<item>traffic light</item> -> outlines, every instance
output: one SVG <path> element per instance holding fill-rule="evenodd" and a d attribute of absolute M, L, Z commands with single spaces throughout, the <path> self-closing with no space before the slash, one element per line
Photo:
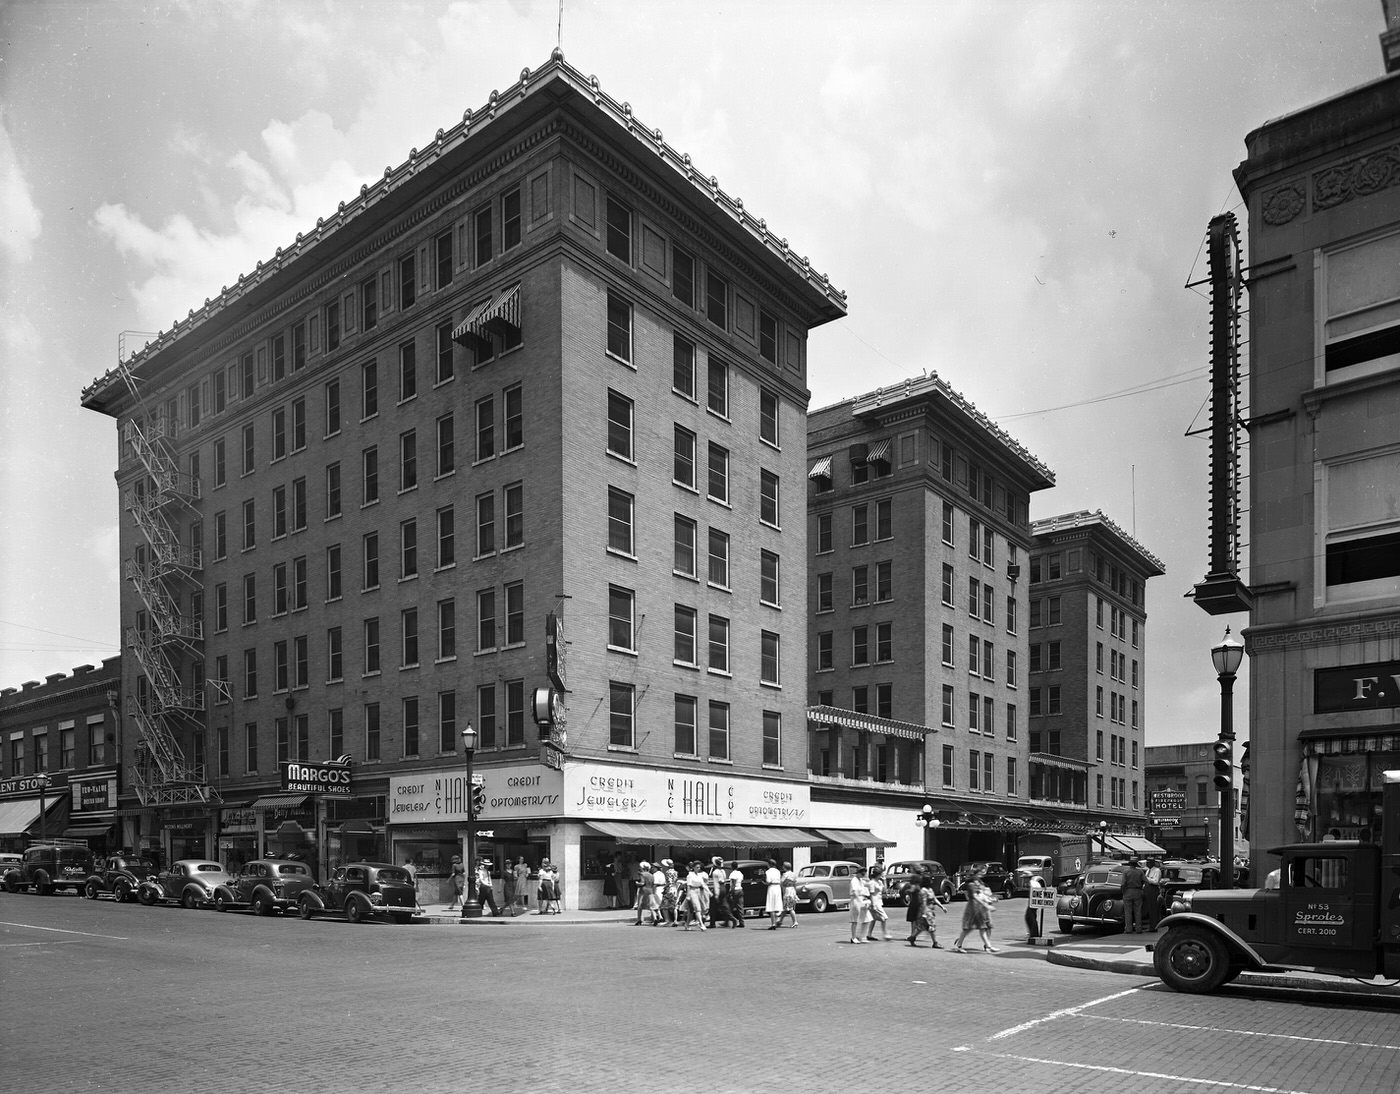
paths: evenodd
<path fill-rule="evenodd" d="M 486 794 L 484 781 L 480 782 L 474 782 L 471 789 L 472 799 L 472 812 L 474 817 L 480 817 L 484 810 L 486 805 Z"/>
<path fill-rule="evenodd" d="M 1216 788 L 1223 792 L 1229 791 L 1233 784 L 1233 751 L 1232 742 L 1225 740 L 1217 740 L 1213 746 L 1214 752 L 1214 784 Z"/>

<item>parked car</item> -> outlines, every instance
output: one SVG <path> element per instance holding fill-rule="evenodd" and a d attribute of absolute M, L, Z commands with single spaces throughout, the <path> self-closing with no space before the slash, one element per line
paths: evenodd
<path fill-rule="evenodd" d="M 796 895 L 798 907 L 806 906 L 816 913 L 823 913 L 833 907 L 843 908 L 849 905 L 851 882 L 857 870 L 862 869 L 861 863 L 843 860 L 832 860 L 812 863 L 798 870 Z"/>
<path fill-rule="evenodd" d="M 1217 865 L 1182 861 L 1167 861 L 1162 864 L 1162 876 L 1160 884 L 1160 898 L 1162 914 L 1165 915 L 1174 910 L 1174 904 L 1181 901 L 1183 894 L 1195 890 L 1220 888 L 1220 873 Z"/>
<path fill-rule="evenodd" d="M 725 871 L 730 874 L 736 867 L 743 873 L 742 890 L 742 914 L 744 918 L 763 915 L 766 904 L 767 884 L 766 880 L 767 862 L 760 860 L 728 860 L 723 863 Z"/>
<path fill-rule="evenodd" d="M 215 888 L 230 881 L 230 877 L 221 863 L 197 859 L 183 859 L 172 863 L 169 869 L 143 881 L 137 890 L 137 898 L 145 907 L 161 903 L 176 903 L 187 909 L 196 909 L 212 903 Z"/>
<path fill-rule="evenodd" d="M 331 876 L 324 885 L 314 884 L 300 892 L 297 905 L 301 919 L 309 919 L 318 914 L 341 914 L 349 922 L 358 923 L 370 918 L 387 918 L 402 924 L 424 914 L 418 903 L 414 878 L 403 867 L 381 862 L 357 862 L 335 868 Z"/>
<path fill-rule="evenodd" d="M 1106 862 L 1090 866 L 1083 874 L 1067 879 L 1058 886 L 1055 909 L 1060 933 L 1070 933 L 1078 925 L 1122 928 L 1124 920 L 1122 887 L 1124 862 Z"/>
<path fill-rule="evenodd" d="M 24 859 L 20 853 L 0 852 L 0 880 L 1 882 L 11 869 L 19 869 Z"/>
<path fill-rule="evenodd" d="M 244 863 L 237 874 L 215 888 L 213 898 L 214 907 L 220 911 L 243 907 L 251 908 L 256 914 L 265 915 L 297 908 L 300 895 L 316 883 L 310 865 L 300 860 L 273 858 L 264 858 Z"/>
<path fill-rule="evenodd" d="M 30 890 L 44 896 L 66 889 L 80 894 L 91 867 L 91 853 L 85 843 L 63 840 L 54 840 L 34 844 L 25 850 L 18 865 L 7 870 L 4 876 L 5 888 L 12 893 Z"/>
<path fill-rule="evenodd" d="M 887 864 L 884 873 L 886 887 L 885 904 L 892 906 L 908 906 L 907 887 L 920 875 L 927 876 L 934 891 L 945 903 L 952 899 L 956 890 L 955 884 L 942 863 L 935 860 L 913 860 Z"/>
<path fill-rule="evenodd" d="M 1003 863 L 994 861 L 977 861 L 964 864 L 958 869 L 957 887 L 960 894 L 965 896 L 969 884 L 974 880 L 980 880 L 995 894 L 1004 898 L 1010 898 L 1016 894 L 1016 881 L 1014 875 Z"/>
<path fill-rule="evenodd" d="M 148 859 L 123 853 L 108 854 L 96 862 L 84 882 L 82 895 L 93 900 L 106 896 L 119 903 L 135 900 L 140 884 L 159 873 L 156 865 Z"/>

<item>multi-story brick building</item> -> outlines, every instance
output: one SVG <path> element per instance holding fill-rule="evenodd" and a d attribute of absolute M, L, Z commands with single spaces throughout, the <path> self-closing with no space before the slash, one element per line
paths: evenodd
<path fill-rule="evenodd" d="M 148 829 L 189 814 L 205 847 L 235 861 L 274 846 L 328 863 L 364 853 L 413 859 L 430 880 L 460 845 L 468 807 L 459 731 L 474 724 L 476 770 L 485 776 L 484 855 L 561 863 L 569 901 L 599 902 L 605 865 L 695 847 L 727 851 L 826 843 L 796 826 L 805 819 L 804 426 L 808 330 L 845 314 L 844 295 L 756 217 L 558 54 L 409 154 L 407 160 L 84 392 L 83 405 L 119 419 L 122 550 L 131 579 L 122 596 L 130 717 L 142 732 L 132 762 Z"/>
<path fill-rule="evenodd" d="M 1173 858 L 1219 857 L 1220 792 L 1213 783 L 1215 754 L 1210 743 L 1146 746 L 1144 772 L 1147 835 Z M 1237 826 L 1232 832 L 1232 846 L 1244 852 Z"/>
<path fill-rule="evenodd" d="M 1386 76 L 1269 122 L 1246 136 L 1247 155 L 1234 174 L 1248 209 L 1250 626 L 1245 632 L 1250 695 L 1251 783 L 1249 837 L 1262 866 L 1261 850 L 1299 839 L 1374 837 L 1380 810 L 1380 772 L 1400 767 L 1396 714 L 1400 707 L 1400 421 L 1400 146 L 1400 5 L 1386 2 L 1390 26 L 1382 39 Z"/>
<path fill-rule="evenodd" d="M 97 851 L 122 846 L 123 831 L 117 825 L 118 786 L 120 657 L 112 657 L 97 666 L 88 665 L 0 691 L 0 850 L 21 850 L 33 839 L 59 837 L 84 840 Z"/>
<path fill-rule="evenodd" d="M 894 848 L 885 857 L 946 859 L 1013 858 L 1015 834 L 1050 818 L 1028 812 L 1026 558 L 1032 545 L 1029 496 L 1054 484 L 1053 472 L 935 374 L 812 411 L 808 423 L 809 648 L 811 657 L 809 726 L 813 813 L 819 823 L 853 832 L 843 853 L 858 852 L 864 829 Z M 925 831 L 913 819 L 927 801 L 938 824 Z"/>
<path fill-rule="evenodd" d="M 1102 512 L 1081 511 L 1035 521 L 1028 574 L 1030 794 L 1036 804 L 1075 805 L 1085 810 L 1085 822 L 1131 837 L 1142 835 L 1144 814 L 1143 770 L 1146 729 L 1147 580 L 1165 572 L 1162 562 Z M 1121 849 L 1152 850 L 1145 843 L 1120 839 Z"/>

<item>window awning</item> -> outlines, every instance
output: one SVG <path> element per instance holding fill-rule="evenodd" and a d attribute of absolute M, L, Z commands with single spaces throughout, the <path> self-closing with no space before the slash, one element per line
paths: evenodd
<path fill-rule="evenodd" d="M 39 798 L 12 801 L 0 802 L 0 835 L 14 836 L 23 834 L 39 817 L 40 803 Z"/>
<path fill-rule="evenodd" d="M 893 439 L 885 438 L 871 443 L 865 459 L 866 464 L 881 463 L 890 463 L 890 455 Z"/>
<path fill-rule="evenodd" d="M 825 837 L 831 843 L 856 847 L 889 847 L 897 845 L 897 841 L 886 840 L 876 836 L 868 830 L 820 829 L 816 829 L 817 834 Z"/>
<path fill-rule="evenodd" d="M 1323 736 L 1305 730 L 1299 736 L 1303 746 L 1303 753 L 1308 756 L 1392 752 L 1400 751 L 1400 734 L 1394 733 L 1371 735 L 1359 735 L 1354 732 L 1339 736 Z"/>
<path fill-rule="evenodd" d="M 632 845 L 728 847 L 760 846 L 825 847 L 828 840 L 805 829 L 761 826 L 707 824 L 684 824 L 664 822 L 616 821 L 588 820 L 587 826 L 599 835 Z"/>
<path fill-rule="evenodd" d="M 452 331 L 451 339 L 460 344 L 488 353 L 494 349 L 491 333 L 518 334 L 520 330 L 520 283 L 516 284 L 497 293 L 490 299 L 474 308 L 462 322 Z"/>
<path fill-rule="evenodd" d="M 832 476 L 832 456 L 828 455 L 818 459 L 809 472 L 809 479 L 825 478 L 830 479 Z"/>
<path fill-rule="evenodd" d="M 252 802 L 250 808 L 257 810 L 280 809 L 291 809 L 300 807 L 306 802 L 308 795 L 304 794 L 280 794 L 260 797 Z"/>
<path fill-rule="evenodd" d="M 1103 837 L 1108 847 L 1132 854 L 1157 855 L 1166 855 L 1166 850 L 1149 840 L 1142 837 L 1109 833 Z"/>
<path fill-rule="evenodd" d="M 821 705 L 807 708 L 807 717 L 809 724 L 826 725 L 836 725 L 851 729 L 923 742 L 926 735 L 934 730 L 918 724 L 887 719 L 829 706 Z"/>
<path fill-rule="evenodd" d="M 353 819 L 345 822 L 340 826 L 340 831 L 342 835 L 368 835 L 373 834 L 374 829 L 369 821 L 361 819 Z"/>
<path fill-rule="evenodd" d="M 85 838 L 110 834 L 113 826 L 110 822 L 106 824 L 97 824 L 77 825 L 66 828 L 63 833 L 64 837 L 79 838 Z"/>

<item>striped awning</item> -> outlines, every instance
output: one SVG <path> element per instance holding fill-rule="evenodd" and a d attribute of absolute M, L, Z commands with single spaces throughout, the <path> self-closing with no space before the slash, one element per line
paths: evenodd
<path fill-rule="evenodd" d="M 871 443 L 867 452 L 866 459 L 867 464 L 878 463 L 891 463 L 890 456 L 893 439 L 885 438 Z"/>
<path fill-rule="evenodd" d="M 492 332 L 519 334 L 521 321 L 520 284 L 515 284 L 500 291 L 488 300 L 476 306 L 452 332 L 451 337 L 454 342 L 489 353 L 495 348 L 491 336 Z"/>
<path fill-rule="evenodd" d="M 653 846 L 732 847 L 825 847 L 828 839 L 804 829 L 761 826 L 711 824 L 689 824 L 662 822 L 588 820 L 587 826 L 598 834 L 624 844 Z"/>
<path fill-rule="evenodd" d="M 818 834 L 826 837 L 830 843 L 855 847 L 889 847 L 897 845 L 897 841 L 885 840 L 866 830 L 824 829 L 815 829 Z"/>
<path fill-rule="evenodd" d="M 1392 752 L 1400 751 L 1400 733 L 1390 733 L 1367 735 L 1353 733 L 1337 736 L 1311 736 L 1305 731 L 1300 734 L 1305 756 Z"/>
<path fill-rule="evenodd" d="M 809 725 L 837 725 L 845 728 L 923 742 L 926 735 L 937 731 L 918 724 L 892 720 L 823 705 L 806 708 Z"/>
<path fill-rule="evenodd" d="M 830 479 L 832 476 L 832 456 L 828 455 L 817 459 L 809 473 L 809 479 L 824 478 Z"/>
<path fill-rule="evenodd" d="M 300 807 L 306 802 L 308 795 L 304 794 L 279 794 L 260 797 L 251 804 L 250 808 L 256 810 L 283 809 L 292 809 Z"/>

